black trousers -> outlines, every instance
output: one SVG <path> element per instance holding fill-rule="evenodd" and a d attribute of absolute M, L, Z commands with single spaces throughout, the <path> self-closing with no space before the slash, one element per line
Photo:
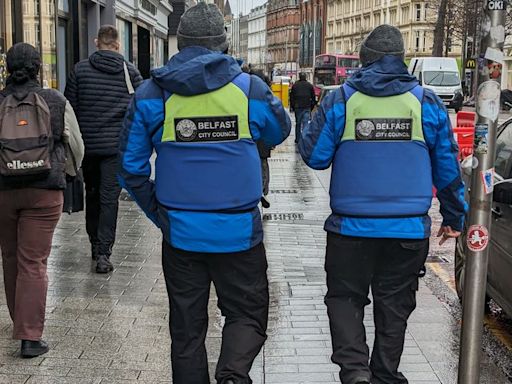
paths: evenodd
<path fill-rule="evenodd" d="M 118 161 L 117 156 L 110 156 L 106 157 L 98 156 L 85 156 L 83 163 L 83 171 L 86 193 L 86 229 L 94 252 L 98 255 L 106 255 L 110 257 L 115 240 L 119 201 L 119 197 L 121 190 L 117 177 L 118 167 Z"/>
<path fill-rule="evenodd" d="M 172 373 L 174 384 L 210 384 L 205 338 L 208 326 L 208 305 L 211 281 L 214 283 L 218 298 L 218 306 L 225 317 L 225 323 L 222 334 L 222 344 L 215 377 L 219 384 L 230 378 L 236 383 L 245 384 L 253 383 L 248 374 L 254 360 L 265 342 L 268 317 L 269 298 L 265 249 L 262 243 L 247 251 L 242 252 L 218 254 L 189 252 L 173 248 L 164 240 L 163 247 L 163 267 L 170 304 L 170 320 Z"/>
<path fill-rule="evenodd" d="M 332 361 L 341 367 L 340 375 L 341 383 L 352 384 L 365 380 L 370 381 L 374 384 L 408 384 L 407 380 L 398 369 L 403 350 L 407 321 L 416 306 L 416 292 L 418 288 L 418 279 L 427 257 L 430 240 L 380 239 L 349 237 L 329 233 L 327 239 L 326 268 L 328 292 L 325 298 L 330 324 L 333 350 Z M 370 363 L 365 328 L 363 323 L 364 307 L 371 303 L 368 298 L 370 286 L 374 302 L 375 339 Z"/>

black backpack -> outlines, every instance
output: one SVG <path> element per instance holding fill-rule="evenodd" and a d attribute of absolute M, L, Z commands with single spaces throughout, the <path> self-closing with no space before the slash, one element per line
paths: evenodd
<path fill-rule="evenodd" d="M 49 108 L 45 100 L 38 93 L 32 92 L 21 100 L 12 95 L 8 95 L 0 105 L 0 176 L 20 176 L 37 175 L 48 173 L 51 169 L 50 157 L 52 144 L 51 118 Z"/>

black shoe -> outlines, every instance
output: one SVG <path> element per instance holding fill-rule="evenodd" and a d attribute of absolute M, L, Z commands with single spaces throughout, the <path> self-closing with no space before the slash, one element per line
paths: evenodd
<path fill-rule="evenodd" d="M 270 206 L 270 204 L 267 199 L 263 196 L 260 201 L 261 201 L 262 207 L 268 209 Z"/>
<path fill-rule="evenodd" d="M 24 358 L 31 358 L 39 356 L 44 354 L 48 352 L 49 350 L 48 344 L 44 340 L 34 341 L 26 340 L 22 340 L 21 345 L 21 356 Z"/>
<path fill-rule="evenodd" d="M 370 382 L 365 380 L 363 381 L 359 381 L 355 384 L 370 384 Z"/>
<path fill-rule="evenodd" d="M 105 274 L 110 272 L 114 269 L 112 264 L 110 261 L 108 256 L 104 255 L 98 255 L 97 259 L 96 272 L 97 273 L 101 274 Z"/>
<path fill-rule="evenodd" d="M 235 382 L 233 380 L 229 379 L 225 380 L 221 383 L 224 384 L 235 384 Z"/>

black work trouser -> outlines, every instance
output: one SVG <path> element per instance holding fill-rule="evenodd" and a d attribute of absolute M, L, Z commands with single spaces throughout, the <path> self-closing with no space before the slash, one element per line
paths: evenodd
<path fill-rule="evenodd" d="M 418 279 L 427 257 L 429 246 L 429 240 L 381 239 L 350 237 L 329 233 L 327 238 L 326 269 L 328 290 L 325 300 L 327 306 L 330 323 L 333 350 L 332 361 L 341 367 L 340 378 L 342 383 L 351 384 L 366 380 L 376 384 L 408 384 L 407 380 L 398 369 L 403 350 L 407 321 L 416 306 L 416 292 L 418 288 Z M 370 286 L 374 302 L 375 340 L 370 364 L 365 328 L 363 323 L 364 307 L 371 303 L 368 298 Z"/>
<path fill-rule="evenodd" d="M 119 197 L 121 190 L 117 177 L 118 167 L 118 161 L 117 156 L 86 156 L 82 164 L 86 193 L 86 229 L 93 249 L 97 255 L 103 255 L 110 256 L 115 241 L 119 202 Z"/>
<path fill-rule="evenodd" d="M 215 377 L 219 384 L 230 378 L 237 384 L 250 384 L 249 372 L 253 362 L 265 342 L 268 317 L 269 298 L 265 249 L 262 243 L 244 252 L 216 254 L 189 252 L 173 248 L 164 240 L 163 245 L 163 267 L 170 304 L 170 318 L 172 374 L 174 384 L 210 384 L 205 338 L 208 326 L 208 305 L 211 281 L 214 283 L 218 299 L 218 306 L 225 317 L 225 323 L 222 334 L 222 344 Z"/>

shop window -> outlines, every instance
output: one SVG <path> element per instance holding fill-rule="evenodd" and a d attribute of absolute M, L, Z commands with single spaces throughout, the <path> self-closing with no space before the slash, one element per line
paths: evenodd
<path fill-rule="evenodd" d="M 125 20 L 117 18 L 116 22 L 118 31 L 119 31 L 120 45 L 120 52 L 124 57 L 127 61 L 132 61 L 132 24 Z"/>

